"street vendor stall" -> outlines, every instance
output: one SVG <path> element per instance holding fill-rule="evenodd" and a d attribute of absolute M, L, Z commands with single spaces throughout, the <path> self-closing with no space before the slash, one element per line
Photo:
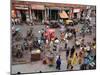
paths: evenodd
<path fill-rule="evenodd" d="M 40 57 L 41 51 L 39 49 L 31 51 L 31 61 L 36 61 L 40 60 L 41 56 Z"/>
<path fill-rule="evenodd" d="M 53 53 L 49 52 L 48 51 L 43 59 L 43 64 L 46 64 L 51 67 L 52 65 L 53 67 L 54 61 L 54 57 Z"/>
<path fill-rule="evenodd" d="M 48 60 L 48 64 L 49 66 L 53 66 L 54 62 L 54 55 L 52 53 L 48 53 L 46 56 Z"/>

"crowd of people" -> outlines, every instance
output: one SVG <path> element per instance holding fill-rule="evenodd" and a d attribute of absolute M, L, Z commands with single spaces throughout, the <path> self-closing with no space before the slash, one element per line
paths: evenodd
<path fill-rule="evenodd" d="M 67 28 L 63 26 L 62 29 L 59 29 L 60 33 L 60 36 L 58 37 L 55 31 L 55 29 L 52 29 L 48 26 L 44 26 L 46 27 L 37 32 L 38 34 L 39 32 L 39 36 L 36 36 L 34 33 L 34 29 L 32 28 L 28 29 L 24 36 L 21 32 L 21 29 L 19 28 L 14 27 L 14 24 L 12 27 L 12 53 L 13 57 L 17 58 L 20 59 L 18 58 L 23 58 L 24 56 L 24 51 L 26 51 L 31 52 L 32 50 L 39 49 L 41 52 L 41 59 L 43 63 L 43 64 L 47 64 L 51 67 L 55 65 L 56 65 L 56 69 L 61 70 L 62 63 L 63 64 L 65 64 L 61 62 L 63 61 L 62 58 L 62 52 L 64 52 L 66 53 L 65 58 L 66 56 L 66 70 L 80 70 L 95 69 L 96 67 L 96 37 L 91 37 L 92 41 L 91 42 L 86 41 L 85 37 L 87 33 L 82 32 L 82 34 L 85 34 L 82 37 L 78 38 L 79 35 L 82 36 L 77 33 L 83 30 L 84 29 L 75 29 L 74 27 L 70 28 L 67 27 Z M 70 41 L 71 41 L 74 40 L 73 45 L 71 46 L 69 46 Z M 91 32 L 90 37 L 92 34 L 92 29 L 93 28 L 88 28 Z M 84 27 L 82 27 L 86 29 L 87 27 L 88 26 Z M 64 45 L 61 44 L 63 43 Z M 27 53 L 26 54 L 27 56 Z M 78 66 L 80 67 L 77 67 Z M 75 68 L 76 67 L 78 68 Z"/>

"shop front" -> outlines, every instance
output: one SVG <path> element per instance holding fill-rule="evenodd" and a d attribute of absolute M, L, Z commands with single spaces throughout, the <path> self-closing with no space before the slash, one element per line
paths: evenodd
<path fill-rule="evenodd" d="M 50 16 L 49 14 L 50 20 L 58 20 L 58 14 L 59 10 L 55 9 L 51 9 L 49 10 Z"/>
<path fill-rule="evenodd" d="M 75 19 L 80 19 L 80 10 L 82 9 L 78 8 L 74 8 L 73 10 L 73 14 Z"/>
<path fill-rule="evenodd" d="M 45 9 L 44 5 L 38 5 L 32 4 L 31 6 L 32 12 L 32 16 L 33 20 L 38 20 L 36 21 L 42 22 L 44 20 L 45 16 L 44 17 L 45 13 Z"/>
<path fill-rule="evenodd" d="M 16 18 L 20 19 L 22 22 L 26 22 L 27 20 L 28 18 L 29 20 L 29 10 L 28 5 L 26 5 L 22 4 L 24 5 L 16 4 L 14 5 L 14 9 L 16 13 Z"/>
<path fill-rule="evenodd" d="M 59 7 L 51 6 L 53 5 L 49 6 L 47 4 L 46 9 L 46 15 L 47 13 L 46 17 L 47 16 L 49 20 L 55 20 L 55 21 L 59 19 L 59 14 L 58 14 L 60 10 L 60 8 Z"/>

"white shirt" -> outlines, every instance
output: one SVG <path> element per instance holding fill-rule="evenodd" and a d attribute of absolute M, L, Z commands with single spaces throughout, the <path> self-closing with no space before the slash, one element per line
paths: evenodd
<path fill-rule="evenodd" d="M 64 38 L 66 39 L 68 36 L 68 34 L 66 33 Z"/>
<path fill-rule="evenodd" d="M 68 43 L 68 40 L 66 38 L 65 42 Z"/>

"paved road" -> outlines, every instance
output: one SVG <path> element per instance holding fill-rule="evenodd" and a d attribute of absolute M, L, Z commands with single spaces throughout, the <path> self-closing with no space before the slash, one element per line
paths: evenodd
<path fill-rule="evenodd" d="M 36 61 L 38 62 L 34 62 L 26 64 L 22 64 L 12 65 L 12 73 L 15 73 L 19 71 L 23 73 L 36 72 L 43 71 L 41 72 L 54 71 L 58 71 L 56 68 L 56 65 L 53 66 L 55 67 L 49 67 L 48 65 L 44 65 L 43 66 L 42 61 Z M 35 35 L 38 36 L 39 36 L 39 35 L 38 31 L 42 29 L 43 28 L 45 27 L 42 25 L 32 26 L 28 26 L 22 25 L 24 26 L 19 25 L 15 26 L 21 28 L 21 31 L 24 36 L 26 36 L 26 32 L 29 28 L 33 27 L 34 29 L 33 30 Z M 62 63 L 61 66 L 61 70 L 60 71 L 67 70 L 66 67 L 67 67 L 66 56 L 65 58 L 66 54 L 65 51 L 62 51 L 61 54 Z M 96 34 L 95 35 L 95 31 L 94 29 L 92 35 L 86 35 L 85 39 L 85 43 L 88 42 L 89 42 L 93 41 L 93 37 L 94 38 Z M 69 41 L 68 46 L 70 46 L 70 47 L 74 45 L 75 44 L 74 41 L 75 43 L 74 39 L 73 39 Z M 82 28 L 83 24 L 79 24 L 75 26 L 73 27 L 75 28 Z M 60 32 L 60 30 L 58 29 L 56 29 L 56 34 L 59 38 Z M 30 56 L 27 56 L 31 54 L 26 55 L 25 53 L 24 58 L 28 60 L 29 60 Z M 79 66 L 81 65 L 75 65 L 77 66 L 73 68 L 76 70 L 79 70 Z M 93 21 L 91 24 L 92 26 L 94 22 L 94 18 Z M 77 36 L 77 38 L 83 37 L 81 36 Z M 78 48 L 77 51 L 79 51 Z M 79 34 L 78 32 L 77 35 Z"/>

